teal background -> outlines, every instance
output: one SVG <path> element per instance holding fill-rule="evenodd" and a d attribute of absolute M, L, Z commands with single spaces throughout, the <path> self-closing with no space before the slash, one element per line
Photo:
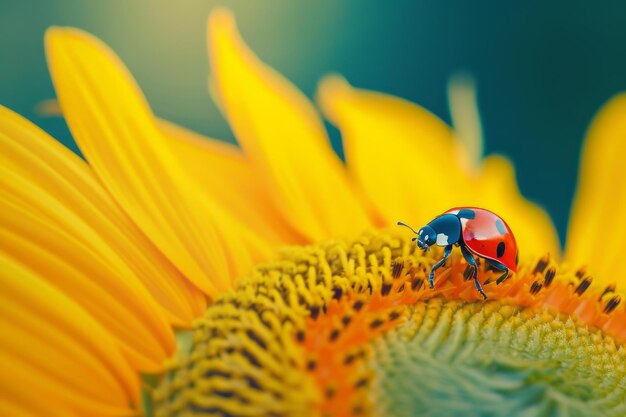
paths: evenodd
<path fill-rule="evenodd" d="M 260 57 L 281 72 L 311 97 L 320 78 L 331 71 L 341 73 L 354 85 L 394 94 L 417 102 L 449 122 L 446 93 L 446 81 L 456 71 L 468 71 L 476 79 L 487 152 L 506 153 L 515 163 L 522 192 L 548 209 L 564 239 L 569 209 L 576 181 L 580 147 L 587 125 L 600 106 L 616 92 L 626 90 L 626 3 L 622 1 L 460 1 L 287 1 L 133 1 L 121 0 L 99 1 L 0 1 L 0 102 L 35 122 L 72 149 L 77 150 L 62 119 L 43 117 L 35 112 L 36 103 L 55 96 L 46 67 L 42 38 L 46 27 L 53 25 L 69 25 L 83 28 L 104 40 L 119 54 L 135 76 L 157 114 L 208 135 L 233 141 L 233 135 L 207 94 L 206 16 L 219 3 L 235 11 L 242 35 Z M 339 148 L 339 132 L 328 126 L 335 148 Z"/>

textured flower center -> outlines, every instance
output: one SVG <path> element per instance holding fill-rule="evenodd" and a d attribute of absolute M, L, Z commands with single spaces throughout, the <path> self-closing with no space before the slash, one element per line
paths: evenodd
<path fill-rule="evenodd" d="M 477 303 L 449 302 L 433 299 L 412 309 L 410 318 L 406 323 L 373 342 L 373 353 L 368 363 L 372 370 L 371 396 L 375 415 L 390 416 L 440 415 L 489 416 L 622 416 L 626 415 L 626 354 L 601 332 L 576 323 L 566 317 L 524 309 L 499 302 Z"/>
<path fill-rule="evenodd" d="M 626 357 L 623 307 L 613 288 L 593 289 L 584 273 L 559 272 L 547 257 L 521 268 L 510 279 L 496 287 L 497 274 L 480 266 L 479 276 L 490 299 L 485 303 L 466 273 L 467 265 L 456 249 L 445 266 L 438 271 L 434 291 L 424 284 L 431 267 L 441 256 L 439 249 L 424 253 L 396 232 L 373 232 L 350 242 L 331 241 L 313 247 L 284 249 L 278 260 L 258 267 L 236 290 L 218 297 L 191 331 L 180 335 L 180 349 L 170 368 L 147 393 L 146 411 L 157 416 L 205 414 L 223 416 L 315 416 L 504 415 L 626 415 Z"/>

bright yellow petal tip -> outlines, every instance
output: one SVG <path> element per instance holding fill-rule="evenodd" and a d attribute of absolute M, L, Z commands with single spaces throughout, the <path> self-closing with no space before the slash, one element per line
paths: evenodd
<path fill-rule="evenodd" d="M 457 167 L 452 133 L 448 126 L 431 113 L 416 105 L 400 98 L 380 93 L 354 88 L 340 76 L 329 76 L 319 84 L 317 99 L 324 113 L 341 131 L 345 149 L 347 167 L 383 218 L 386 225 L 394 224 L 401 218 L 411 218 L 418 222 L 427 221 L 434 215 L 455 205 L 453 195 L 445 190 L 464 188 L 465 178 Z M 443 172 L 440 166 L 451 167 Z"/>
<path fill-rule="evenodd" d="M 184 161 L 180 161 L 173 150 L 171 141 L 163 134 L 142 93 L 122 63 L 107 46 L 89 34 L 73 29 L 52 28 L 46 34 L 46 48 L 50 67 L 61 107 L 75 139 L 89 163 L 108 190 L 134 222 L 166 257 L 195 285 L 208 295 L 213 296 L 234 286 L 236 278 L 249 269 L 259 251 L 266 255 L 270 252 L 255 232 L 244 227 L 215 201 L 203 193 Z"/>
<path fill-rule="evenodd" d="M 339 160 L 330 147 L 321 121 L 313 107 L 303 94 L 285 79 L 258 59 L 239 36 L 232 14 L 226 10 L 218 9 L 210 15 L 208 29 L 209 45 L 214 91 L 242 147 L 250 159 L 279 213 L 302 235 L 313 241 L 339 235 L 349 235 L 367 228 L 371 224 L 361 202 L 355 194 Z"/>

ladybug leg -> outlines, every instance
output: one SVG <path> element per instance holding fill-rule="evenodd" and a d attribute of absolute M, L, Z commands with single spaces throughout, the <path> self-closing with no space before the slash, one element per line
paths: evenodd
<path fill-rule="evenodd" d="M 444 257 L 440 260 L 434 264 L 430 272 L 429 279 L 430 288 L 433 289 L 434 287 L 434 280 L 435 270 L 442 266 L 445 262 L 450 254 L 452 250 L 452 245 L 449 245 L 444 248 Z"/>
<path fill-rule="evenodd" d="M 472 271 L 472 275 L 475 285 L 477 289 L 486 300 L 487 297 L 483 290 L 481 285 L 478 279 L 478 267 L 474 258 L 472 254 L 465 246 L 461 245 L 461 251 L 465 259 L 469 264 L 473 266 Z"/>
<path fill-rule="evenodd" d="M 488 259 L 485 259 L 488 264 L 494 268 L 501 271 L 504 271 L 502 275 L 496 280 L 496 284 L 498 284 L 498 285 L 508 278 L 509 272 L 509 271 L 508 267 L 497 261 L 492 260 Z"/>

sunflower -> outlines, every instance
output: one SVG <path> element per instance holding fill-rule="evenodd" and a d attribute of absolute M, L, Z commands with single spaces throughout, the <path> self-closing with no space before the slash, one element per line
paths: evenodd
<path fill-rule="evenodd" d="M 46 33 L 46 50 L 60 108 L 86 160 L 81 159 L 32 124 L 6 108 L 0 110 L 1 207 L 0 272 L 0 415 L 15 416 L 158 416 L 191 415 L 239 416 L 572 415 L 626 415 L 626 316 L 621 251 L 626 245 L 626 189 L 621 174 L 621 158 L 626 152 L 626 95 L 615 96 L 597 115 L 584 145 L 580 178 L 563 257 L 552 223 L 543 210 L 520 196 L 511 164 L 500 156 L 480 157 L 479 142 L 466 140 L 427 111 L 398 98 L 354 88 L 337 75 L 321 82 L 317 101 L 325 116 L 341 130 L 347 160 L 345 165 L 334 155 L 315 107 L 285 79 L 258 60 L 239 37 L 231 14 L 218 9 L 209 18 L 210 89 L 242 147 L 206 138 L 155 117 L 133 79 L 113 52 L 92 36 L 76 29 L 54 28 Z M 441 257 L 441 251 L 419 252 L 406 233 L 391 226 L 401 218 L 423 223 L 452 206 L 482 206 L 502 214 L 517 235 L 521 264 L 512 278 L 496 286 L 494 272 L 479 266 L 488 300 L 484 302 L 467 277 L 467 263 L 455 252 L 437 277 L 435 290 L 423 285 L 431 266 Z"/>

